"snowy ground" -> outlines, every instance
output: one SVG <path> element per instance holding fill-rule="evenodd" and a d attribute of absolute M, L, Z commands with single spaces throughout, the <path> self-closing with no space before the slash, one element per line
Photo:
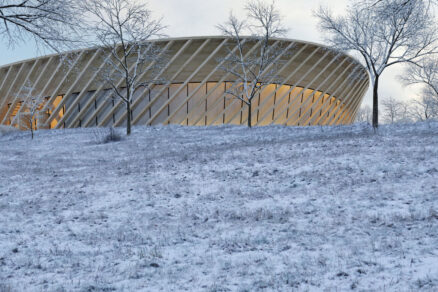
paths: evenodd
<path fill-rule="evenodd" d="M 243 127 L 136 127 L 132 136 L 119 142 L 98 144 L 103 130 L 87 129 L 39 131 L 32 142 L 29 133 L 13 132 L 0 136 L 0 291 L 308 291 L 438 291 L 438 123 L 383 126 L 376 136 L 367 125 L 325 128 L 262 127 L 249 130 Z"/>

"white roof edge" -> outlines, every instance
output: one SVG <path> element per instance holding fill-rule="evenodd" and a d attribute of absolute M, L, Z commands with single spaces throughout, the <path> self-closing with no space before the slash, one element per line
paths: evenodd
<path fill-rule="evenodd" d="M 32 58 L 30 58 L 3 65 L 0 66 L 0 69 L 2 69 L 16 65 L 40 59 L 48 58 L 59 55 L 64 54 L 70 54 L 79 52 L 84 51 L 90 51 L 98 48 L 98 46 L 93 46 L 95 47 L 82 48 L 64 52 L 60 53 L 54 53 Z M 151 39 L 147 41 L 153 42 L 170 41 L 175 41 L 193 39 L 193 40 L 202 39 L 218 39 L 229 38 L 226 36 L 214 35 L 212 36 L 199 36 L 185 37 L 163 38 Z M 300 40 L 287 38 L 272 38 L 272 40 L 277 40 L 291 42 L 295 42 L 299 43 L 313 45 L 313 46 L 322 47 L 331 50 L 336 51 L 336 49 L 330 47 L 325 45 L 314 42 Z M 365 67 L 354 57 L 344 52 L 340 52 L 343 54 L 353 60 L 360 65 L 361 65 L 369 77 L 369 75 Z M 243 38 L 248 38 L 252 36 L 243 36 Z"/>

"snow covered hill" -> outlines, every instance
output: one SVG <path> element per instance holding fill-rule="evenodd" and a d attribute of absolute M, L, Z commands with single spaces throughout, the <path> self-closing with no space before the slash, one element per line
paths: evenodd
<path fill-rule="evenodd" d="M 375 136 L 370 127 L 364 124 L 342 127 L 266 127 L 250 129 L 243 127 L 137 127 L 131 137 L 112 143 L 98 143 L 107 130 L 85 129 L 38 131 L 34 140 L 25 132 L 12 132 L 0 136 L 0 291 L 314 291 L 438 291 L 438 123 L 422 124 L 383 126 Z"/>

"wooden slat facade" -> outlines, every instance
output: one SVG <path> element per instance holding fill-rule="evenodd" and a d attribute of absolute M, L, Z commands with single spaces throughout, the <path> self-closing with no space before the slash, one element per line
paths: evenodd
<path fill-rule="evenodd" d="M 152 40 L 166 56 L 167 62 L 155 76 L 169 81 L 157 84 L 153 83 L 136 91 L 132 109 L 132 120 L 134 125 L 178 124 L 204 126 L 226 124 L 247 125 L 248 109 L 241 101 L 228 96 L 226 90 L 240 85 L 232 75 L 222 70 L 220 60 L 234 50 L 233 40 L 225 37 L 194 37 L 186 38 Z M 253 102 L 252 111 L 252 125 L 338 125 L 352 123 L 369 84 L 369 77 L 364 67 L 351 57 L 317 44 L 287 39 L 274 39 L 273 46 L 285 53 L 278 56 L 282 61 L 278 71 L 281 80 L 266 86 Z M 114 97 L 109 87 L 99 79 L 99 72 L 105 68 L 104 60 L 111 57 L 105 50 L 93 48 L 69 53 L 69 58 L 59 55 L 46 56 L 0 67 L 0 124 L 20 127 L 20 115 L 26 113 L 22 106 L 29 97 L 21 93 L 28 84 L 34 85 L 33 94 L 38 94 L 46 100 L 37 123 L 39 128 L 63 128 L 105 126 L 124 126 L 126 122 L 126 111 L 122 101 Z M 260 48 L 257 42 L 247 39 L 247 55 Z M 146 70 L 142 77 L 151 78 Z M 124 85 L 121 78 L 119 85 Z"/>

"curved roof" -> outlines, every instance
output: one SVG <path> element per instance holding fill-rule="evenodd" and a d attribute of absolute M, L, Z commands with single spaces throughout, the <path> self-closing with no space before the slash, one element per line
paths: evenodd
<path fill-rule="evenodd" d="M 61 54 L 70 54 L 78 52 L 85 50 L 93 50 L 98 48 L 98 46 L 93 46 L 95 47 L 80 48 L 68 51 L 57 53 L 47 54 L 33 58 L 29 58 L 14 62 L 0 65 L 0 69 L 25 62 L 47 57 L 55 56 Z M 215 38 L 218 39 L 222 39 L 227 36 L 216 35 L 211 36 L 200 36 L 184 37 L 164 38 L 152 39 L 148 41 L 152 42 L 173 41 L 195 39 L 205 39 L 209 38 L 211 39 Z M 312 45 L 315 46 L 323 47 L 330 50 L 337 51 L 334 48 L 315 42 L 301 40 L 289 38 L 272 38 L 272 40 L 277 40 L 290 42 L 294 42 Z M 346 52 L 342 52 L 343 55 L 347 56 L 356 61 L 360 64 L 358 60 Z M 244 36 L 241 38 L 248 38 L 252 36 Z M 362 68 L 366 69 L 365 67 Z"/>

